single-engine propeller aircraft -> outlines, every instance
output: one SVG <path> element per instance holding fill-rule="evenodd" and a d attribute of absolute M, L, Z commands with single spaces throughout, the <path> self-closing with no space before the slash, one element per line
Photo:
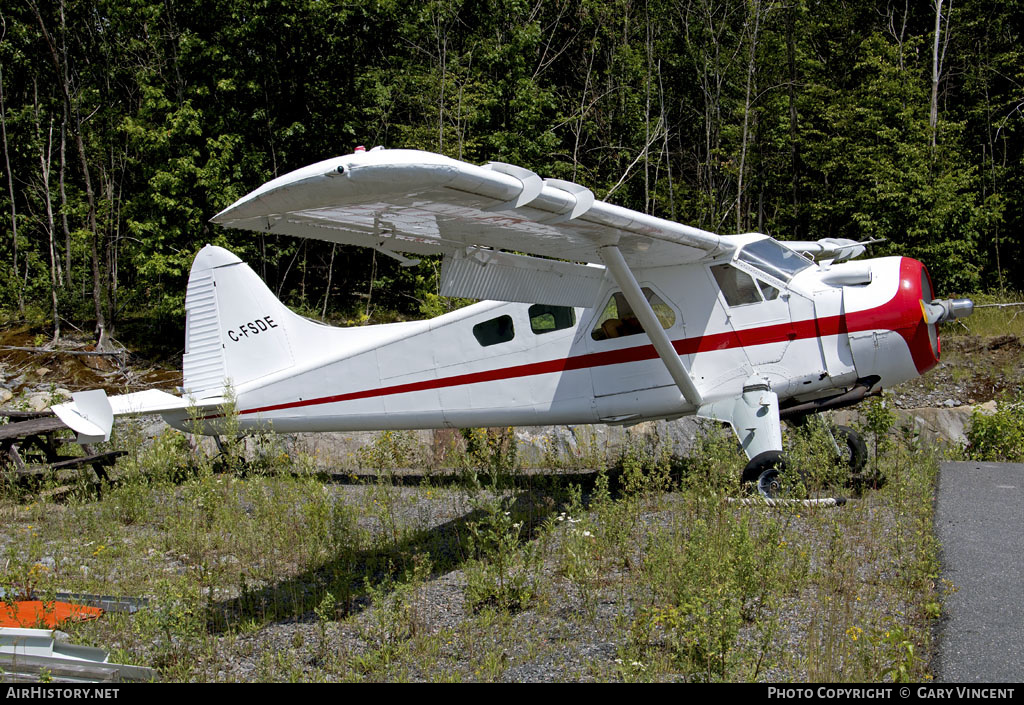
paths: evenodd
<path fill-rule="evenodd" d="M 232 393 L 241 430 L 270 426 L 274 432 L 329 431 L 599 423 L 621 424 L 694 415 L 730 423 L 749 460 L 742 477 L 769 492 L 776 486 L 782 446 L 781 421 L 847 405 L 932 369 L 939 360 L 938 323 L 972 313 L 972 301 L 936 299 L 924 264 L 897 256 L 851 262 L 866 251 L 863 243 L 836 238 L 784 243 L 759 233 L 723 236 L 596 200 L 591 190 L 575 183 L 540 177 L 527 169 L 496 162 L 478 166 L 420 150 L 362 150 L 305 167 L 266 183 L 212 218 L 220 226 L 369 247 L 410 267 L 422 255 L 442 255 L 441 294 L 482 301 L 429 320 L 340 329 L 312 322 L 286 309 L 248 265 L 227 250 L 207 244 L 195 258 L 187 288 L 182 397 L 155 390 L 111 397 L 98 390 L 73 394 L 73 400 L 53 410 L 85 442 L 108 438 L 115 415 L 160 413 L 174 427 L 190 430 L 189 409 L 197 409 L 208 433 L 217 434 L 220 407 Z"/>

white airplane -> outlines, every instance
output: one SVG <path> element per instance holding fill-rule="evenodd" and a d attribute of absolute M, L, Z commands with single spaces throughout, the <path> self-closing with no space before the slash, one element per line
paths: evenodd
<path fill-rule="evenodd" d="M 495 161 L 480 167 L 424 151 L 372 149 L 319 162 L 272 180 L 216 215 L 212 221 L 226 227 L 369 247 L 410 267 L 419 261 L 406 256 L 442 255 L 441 294 L 483 301 L 429 320 L 340 329 L 310 321 L 285 308 L 247 264 L 223 248 L 206 245 L 194 260 L 187 289 L 182 397 L 154 390 L 108 398 L 101 390 L 78 393 L 52 410 L 86 442 L 106 439 L 115 415 L 160 413 L 173 427 L 193 431 L 189 415 L 198 413 L 207 433 L 216 434 L 225 396 L 232 394 L 241 430 L 270 427 L 274 432 L 292 432 L 602 423 L 623 424 L 693 415 L 730 423 L 750 461 L 742 474 L 768 494 L 776 488 L 782 445 L 781 421 L 847 405 L 925 372 L 939 362 L 938 322 L 971 314 L 971 300 L 935 300 L 926 267 L 914 259 L 895 256 L 848 263 L 864 252 L 864 244 L 842 239 L 782 243 L 762 234 L 723 236 L 602 202 L 584 187 Z"/>

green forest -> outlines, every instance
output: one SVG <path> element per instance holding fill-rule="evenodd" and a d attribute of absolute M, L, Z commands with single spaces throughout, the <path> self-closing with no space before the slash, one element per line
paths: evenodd
<path fill-rule="evenodd" d="M 307 315 L 358 323 L 437 313 L 447 304 L 436 297 L 437 261 L 407 271 L 369 251 L 317 242 L 225 231 L 208 222 L 222 208 L 278 174 L 367 145 L 430 150 L 475 163 L 498 160 L 585 185 L 600 199 L 721 233 L 760 231 L 784 240 L 829 237 L 882 240 L 870 253 L 911 255 L 925 261 L 941 294 L 1020 289 L 1024 282 L 1017 260 L 1024 222 L 1024 116 L 1024 3 L 1017 0 L 436 0 L 11 0 L 0 7 L 0 295 L 8 316 L 41 320 L 50 337 L 78 328 L 94 334 L 100 346 L 129 329 L 179 344 L 188 269 L 204 243 L 224 245 L 246 260 L 290 306 Z"/>

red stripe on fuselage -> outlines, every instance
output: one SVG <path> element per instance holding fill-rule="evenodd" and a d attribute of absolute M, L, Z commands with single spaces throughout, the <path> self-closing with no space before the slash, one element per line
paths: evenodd
<path fill-rule="evenodd" d="M 929 361 L 920 359 L 914 343 L 920 318 L 919 291 L 916 296 L 905 288 L 905 281 L 912 280 L 907 264 L 917 262 L 906 257 L 901 264 L 901 282 L 896 295 L 886 303 L 872 309 L 834 316 L 797 321 L 681 339 L 672 343 L 678 354 L 685 355 L 837 335 L 866 330 L 892 330 L 898 332 L 908 343 L 919 371 Z M 242 410 L 239 414 L 251 414 L 444 388 L 650 360 L 658 357 L 653 345 L 647 344 L 623 349 L 575 356 L 389 386 L 305 400 L 301 400 Z"/>

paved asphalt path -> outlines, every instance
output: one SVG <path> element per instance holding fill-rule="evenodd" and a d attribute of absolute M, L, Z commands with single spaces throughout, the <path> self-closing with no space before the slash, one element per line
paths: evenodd
<path fill-rule="evenodd" d="M 941 545 L 942 576 L 958 589 L 946 597 L 943 618 L 940 624 L 937 660 L 933 665 L 937 682 L 1024 682 L 1024 516 L 1024 464 L 973 462 L 949 462 L 941 464 L 935 524 Z"/>

